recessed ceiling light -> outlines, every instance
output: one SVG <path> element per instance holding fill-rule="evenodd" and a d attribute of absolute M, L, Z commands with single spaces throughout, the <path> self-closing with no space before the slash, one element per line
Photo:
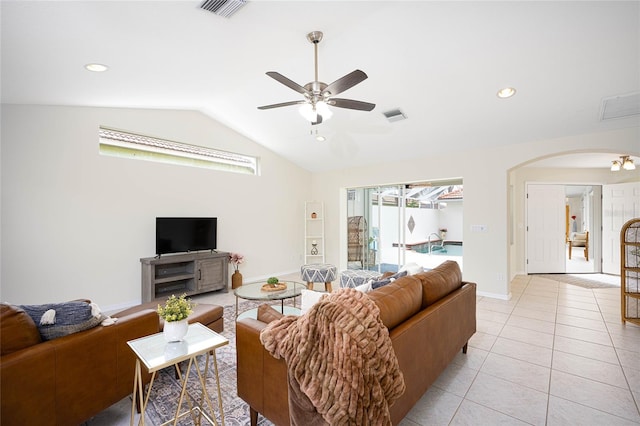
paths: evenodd
<path fill-rule="evenodd" d="M 516 94 L 516 89 L 511 87 L 507 87 L 502 89 L 501 89 L 497 92 L 497 96 L 500 98 L 509 98 Z"/>
<path fill-rule="evenodd" d="M 85 69 L 89 71 L 96 72 L 103 72 L 108 70 L 110 68 L 106 65 L 97 63 L 90 63 L 85 65 Z"/>

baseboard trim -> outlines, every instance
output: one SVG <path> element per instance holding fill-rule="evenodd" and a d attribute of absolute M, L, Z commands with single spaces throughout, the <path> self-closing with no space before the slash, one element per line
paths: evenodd
<path fill-rule="evenodd" d="M 477 291 L 477 295 L 482 297 L 486 297 L 503 300 L 510 300 L 512 296 L 512 294 L 510 293 L 506 295 L 502 294 L 490 293 L 489 292 Z"/>

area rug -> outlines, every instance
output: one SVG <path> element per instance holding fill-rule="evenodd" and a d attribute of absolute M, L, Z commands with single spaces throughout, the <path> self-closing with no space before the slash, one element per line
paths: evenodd
<path fill-rule="evenodd" d="M 238 426 L 250 425 L 249 408 L 245 402 L 237 396 L 235 316 L 235 306 L 224 306 L 224 331 L 220 333 L 229 339 L 229 344 L 216 350 L 222 397 L 225 425 Z M 164 369 L 157 374 L 146 412 L 146 420 L 155 425 L 159 425 L 173 418 L 179 398 L 181 387 L 175 376 L 175 371 L 173 367 Z M 210 373 L 206 380 L 207 389 L 214 407 L 214 414 L 220 425 L 215 378 Z M 189 380 L 188 388 L 194 397 L 200 398 L 199 385 L 196 379 L 195 369 L 191 371 L 193 377 Z M 240 313 L 258 306 L 264 302 L 250 301 L 241 301 L 238 309 Z M 179 420 L 178 425 L 192 425 L 193 423 L 190 416 L 185 416 Z M 269 426 L 273 424 L 259 415 L 258 425 Z M 204 366 L 204 357 L 199 357 L 200 365 Z M 183 412 L 188 406 L 185 400 L 182 406 Z M 203 418 L 202 424 L 205 425 L 209 423 Z M 289 304 L 290 300 L 284 303 Z"/>
<path fill-rule="evenodd" d="M 582 274 L 582 276 L 577 276 L 574 274 L 531 274 L 536 276 L 585 288 L 591 289 L 600 288 L 611 288 L 620 287 L 620 284 L 612 284 L 610 277 L 606 277 L 606 283 L 604 279 L 599 279 L 597 275 Z"/>

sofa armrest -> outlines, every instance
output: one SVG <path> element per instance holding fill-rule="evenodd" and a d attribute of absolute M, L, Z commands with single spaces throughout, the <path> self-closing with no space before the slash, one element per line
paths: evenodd
<path fill-rule="evenodd" d="M 275 359 L 263 346 L 260 340 L 260 332 L 265 328 L 267 324 L 254 319 L 247 318 L 236 321 L 237 380 L 238 395 L 250 405 L 251 409 L 258 412 L 277 425 L 289 425 L 287 367 L 284 359 Z"/>
<path fill-rule="evenodd" d="M 56 370 L 55 353 L 53 346 L 49 343 L 45 342 L 11 353 L 0 358 L 0 392 L 1 396 L 0 415 L 0 424 L 55 425 L 56 391 L 55 374 Z M 38 400 L 34 404 L 34 398 Z"/>

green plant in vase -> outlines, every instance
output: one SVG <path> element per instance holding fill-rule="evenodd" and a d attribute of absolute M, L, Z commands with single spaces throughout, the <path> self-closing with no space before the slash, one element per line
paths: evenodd
<path fill-rule="evenodd" d="M 267 279 L 267 284 L 270 284 L 272 287 L 276 287 L 278 285 L 279 281 L 280 280 L 276 277 L 271 277 Z"/>
<path fill-rule="evenodd" d="M 180 321 L 188 318 L 188 316 L 192 313 L 195 306 L 195 303 L 186 298 L 186 294 L 182 294 L 179 298 L 172 294 L 167 300 L 164 307 L 158 304 L 157 311 L 158 315 L 166 321 L 169 322 Z"/>

